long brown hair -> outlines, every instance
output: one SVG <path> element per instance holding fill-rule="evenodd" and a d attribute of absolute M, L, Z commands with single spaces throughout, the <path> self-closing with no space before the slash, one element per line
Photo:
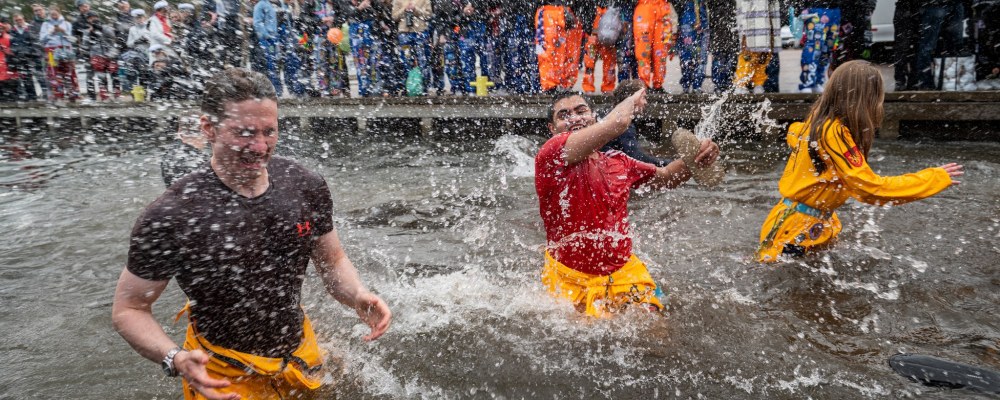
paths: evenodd
<path fill-rule="evenodd" d="M 826 85 L 823 93 L 811 108 L 808 119 L 809 123 L 809 153 L 817 172 L 823 173 L 827 168 L 816 149 L 823 133 L 823 129 L 827 122 L 837 119 L 848 129 L 854 141 L 866 159 L 872 145 L 876 130 L 881 126 L 883 115 L 884 90 L 882 77 L 878 69 L 866 61 L 854 60 L 840 65 L 834 72 Z"/>

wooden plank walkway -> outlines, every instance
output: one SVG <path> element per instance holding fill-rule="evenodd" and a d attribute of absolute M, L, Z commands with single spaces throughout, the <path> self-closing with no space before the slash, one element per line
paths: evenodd
<path fill-rule="evenodd" d="M 509 96 L 479 97 L 441 96 L 433 97 L 323 99 L 281 99 L 279 110 L 280 118 L 314 118 L 353 119 L 362 124 L 368 119 L 399 118 L 430 120 L 430 126 L 436 119 L 546 119 L 551 96 Z M 885 138 L 899 138 L 899 121 L 1000 121 L 1000 92 L 903 92 L 885 94 L 885 119 L 879 135 Z M 193 101 L 143 103 L 111 102 L 86 104 L 0 103 L 0 119 L 14 119 L 19 127 L 22 119 L 47 119 L 51 125 L 54 119 L 81 119 L 85 127 L 87 119 L 122 118 L 159 119 L 198 112 L 198 103 Z M 776 121 L 802 120 L 818 94 L 779 93 L 762 95 L 729 95 L 721 106 L 722 114 L 729 120 L 748 119 L 755 113 Z M 649 94 L 648 99 L 647 118 L 664 121 L 664 129 L 670 129 L 679 120 L 699 120 L 705 117 L 712 105 L 721 99 L 717 96 L 698 94 L 683 95 Z M 612 107 L 609 96 L 592 96 L 596 108 L 605 109 Z"/>

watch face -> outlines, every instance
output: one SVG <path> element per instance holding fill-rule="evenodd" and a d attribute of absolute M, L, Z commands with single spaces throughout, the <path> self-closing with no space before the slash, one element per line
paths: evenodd
<path fill-rule="evenodd" d="M 163 370 L 166 375 L 171 377 L 174 376 L 174 371 L 171 364 L 168 361 L 164 360 L 165 361 L 161 361 L 161 366 Z"/>

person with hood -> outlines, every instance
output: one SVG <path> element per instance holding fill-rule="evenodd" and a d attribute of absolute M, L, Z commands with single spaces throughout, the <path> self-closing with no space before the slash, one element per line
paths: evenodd
<path fill-rule="evenodd" d="M 51 99 L 55 100 L 67 98 L 71 101 L 76 101 L 79 97 L 78 85 L 75 62 L 76 56 L 73 44 L 75 40 L 72 34 L 72 26 L 62 15 L 58 5 L 50 5 L 49 10 L 49 19 L 41 26 L 39 39 L 45 52 L 45 57 L 47 76 L 49 83 Z"/>

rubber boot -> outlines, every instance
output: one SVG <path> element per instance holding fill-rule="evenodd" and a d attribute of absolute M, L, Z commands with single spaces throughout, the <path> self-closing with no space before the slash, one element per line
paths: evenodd
<path fill-rule="evenodd" d="M 671 142 L 680 159 L 686 164 L 691 171 L 694 179 L 700 185 L 708 187 L 715 187 L 723 181 L 725 173 L 725 169 L 719 160 L 707 167 L 702 167 L 694 161 L 701 147 L 701 142 L 690 130 L 679 128 L 673 134 L 671 138 Z"/>

